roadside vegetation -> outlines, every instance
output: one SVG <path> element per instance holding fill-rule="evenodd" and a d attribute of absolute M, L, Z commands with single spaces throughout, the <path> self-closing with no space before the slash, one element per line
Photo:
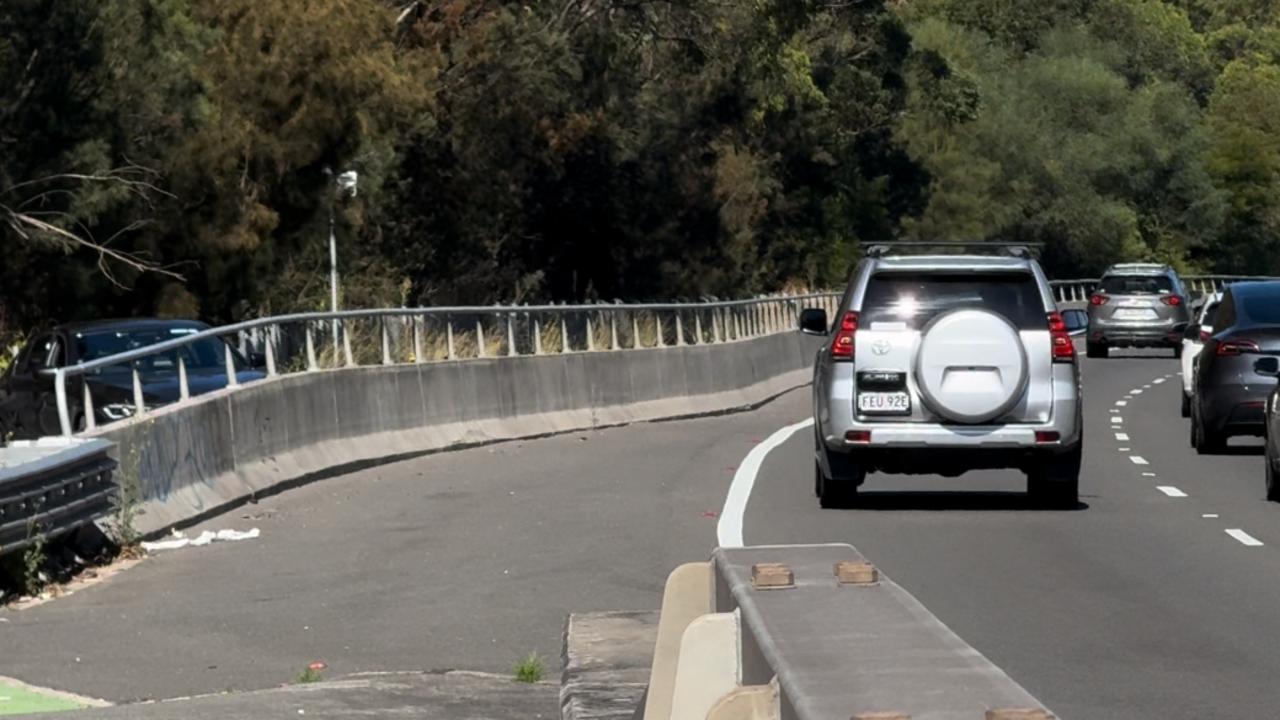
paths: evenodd
<path fill-rule="evenodd" d="M 543 679 L 545 671 L 544 663 L 541 657 L 534 651 L 517 663 L 514 670 L 514 677 L 518 682 L 531 683 L 535 683 L 539 682 Z"/>
<path fill-rule="evenodd" d="M 1166 260 L 1184 271 L 1277 272 L 1280 257 L 1280 5 L 1246 0 L 910 0 L 846 3 L 811 0 L 661 3 L 579 0 L 514 3 L 497 0 L 233 0 L 208 4 L 187 0 L 8 0 L 0 9 L 0 181 L 0 347 L 50 322 L 105 315 L 160 314 L 223 320 L 327 307 L 327 232 L 335 211 L 344 306 L 695 298 L 837 284 L 868 239 L 1006 239 L 1045 243 L 1044 266 L 1056 277 L 1089 276 L 1117 260 Z M 338 196 L 327 170 L 360 172 L 357 197 Z"/>

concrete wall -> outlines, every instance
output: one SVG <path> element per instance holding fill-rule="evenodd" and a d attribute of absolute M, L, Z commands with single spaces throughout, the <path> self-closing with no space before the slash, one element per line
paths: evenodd
<path fill-rule="evenodd" d="M 413 365 L 343 369 L 277 377 L 231 391 L 220 391 L 95 434 L 118 442 L 123 473 L 136 457 L 145 509 L 136 525 L 147 534 L 198 519 L 226 506 L 281 486 L 445 448 L 648 420 L 727 411 L 752 406 L 808 382 L 815 344 L 813 339 L 791 332 L 736 342 L 703 346 L 471 360 Z"/>

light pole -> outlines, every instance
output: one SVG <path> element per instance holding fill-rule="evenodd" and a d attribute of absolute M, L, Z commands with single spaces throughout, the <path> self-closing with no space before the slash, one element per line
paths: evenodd
<path fill-rule="evenodd" d="M 358 174 L 355 170 L 342 173 L 335 178 L 335 186 L 331 190 L 329 209 L 329 245 L 330 269 L 331 312 L 338 313 L 338 282 L 335 221 L 335 203 L 337 198 L 349 193 L 352 198 L 357 197 Z M 335 316 L 331 322 L 335 367 L 338 363 L 339 351 L 338 320 Z M 324 170 L 326 177 L 333 177 L 332 171 L 327 166 Z"/>

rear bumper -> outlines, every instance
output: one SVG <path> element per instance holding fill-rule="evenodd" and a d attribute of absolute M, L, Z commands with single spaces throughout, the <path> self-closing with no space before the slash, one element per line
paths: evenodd
<path fill-rule="evenodd" d="M 1260 384 L 1224 384 L 1204 388 L 1199 398 L 1200 417 L 1206 429 L 1216 434 L 1235 435 L 1263 435 L 1265 427 L 1265 403 L 1273 388 Z"/>
<path fill-rule="evenodd" d="M 1184 324 L 1175 321 L 1137 324 L 1108 322 L 1095 319 L 1089 326 L 1087 336 L 1090 342 L 1119 346 L 1144 347 L 1176 347 L 1181 345 L 1182 339 L 1180 329 Z"/>

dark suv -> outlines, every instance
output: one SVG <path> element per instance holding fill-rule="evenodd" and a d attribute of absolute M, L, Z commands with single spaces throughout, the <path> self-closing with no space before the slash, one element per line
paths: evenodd
<path fill-rule="evenodd" d="M 1214 452 L 1222 449 L 1229 437 L 1237 435 L 1262 435 L 1264 430 L 1264 406 L 1276 383 L 1272 377 L 1258 372 L 1257 361 L 1265 356 L 1280 356 L 1280 281 L 1237 282 L 1227 287 L 1215 313 L 1212 326 L 1196 363 L 1191 400 L 1191 444 L 1200 453 Z"/>
<path fill-rule="evenodd" d="M 1181 356 L 1182 334 L 1190 321 L 1187 290 L 1176 272 L 1166 264 L 1116 264 L 1108 268 L 1090 299 L 1088 336 L 1086 349 L 1088 357 L 1107 357 L 1110 347 L 1172 347 L 1176 358 Z"/>
<path fill-rule="evenodd" d="M 199 332 L 210 326 L 196 321 L 153 319 L 130 319 L 66 324 L 38 336 L 23 348 L 7 375 L 0 382 L 0 439 L 11 433 L 14 439 L 29 439 L 61 433 L 53 377 L 48 370 L 93 360 Z M 149 409 L 179 400 L 178 357 L 182 356 L 190 396 L 226 387 L 226 344 L 221 339 L 207 338 L 173 351 L 143 358 L 130 365 L 109 366 L 87 374 L 67 378 L 67 394 L 73 430 L 81 430 L 87 425 L 82 406 L 86 383 L 92 395 L 95 423 L 102 424 L 129 418 L 135 413 L 132 370 L 138 371 L 144 402 Z M 266 376 L 250 367 L 250 362 L 235 349 L 230 348 L 238 382 L 249 382 Z"/>

